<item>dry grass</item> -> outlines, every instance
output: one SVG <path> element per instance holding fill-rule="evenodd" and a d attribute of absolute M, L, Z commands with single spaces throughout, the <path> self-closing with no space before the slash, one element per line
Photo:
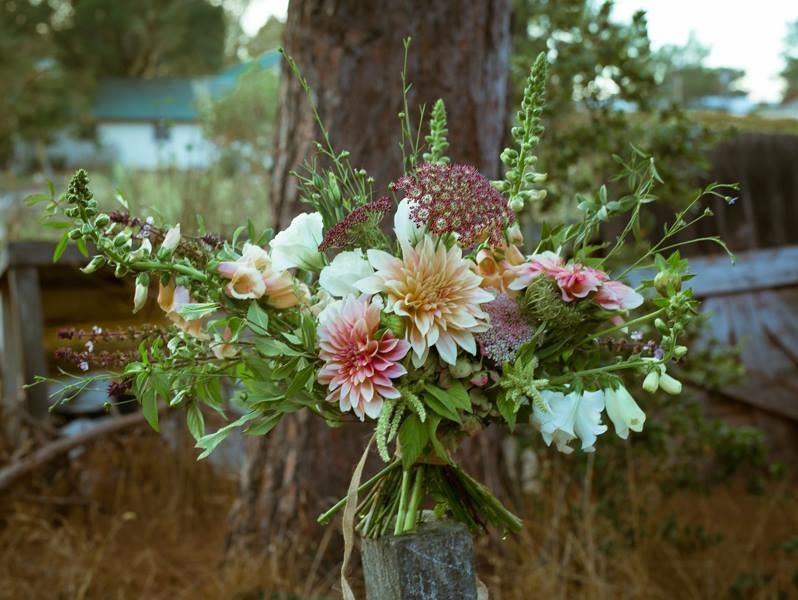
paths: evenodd
<path fill-rule="evenodd" d="M 303 546 L 274 543 L 265 557 L 224 556 L 227 513 L 236 493 L 236 482 L 195 461 L 189 443 L 175 451 L 160 437 L 143 428 L 98 443 L 84 454 L 18 486 L 0 501 L 0 598 L 226 599 L 335 598 L 337 579 L 337 530 L 328 527 L 325 539 L 309 539 Z M 517 600 L 534 598 L 774 598 L 795 593 L 796 557 L 783 546 L 798 534 L 798 508 L 794 482 L 775 483 L 764 496 L 750 496 L 732 484 L 701 493 L 685 492 L 665 497 L 647 475 L 655 470 L 643 463 L 629 464 L 626 477 L 617 486 L 630 492 L 614 514 L 592 490 L 590 472 L 579 485 L 572 484 L 570 463 L 559 460 L 544 465 L 548 493 L 529 500 L 526 530 L 520 537 L 482 541 L 479 546 L 480 570 L 494 600 Z"/>

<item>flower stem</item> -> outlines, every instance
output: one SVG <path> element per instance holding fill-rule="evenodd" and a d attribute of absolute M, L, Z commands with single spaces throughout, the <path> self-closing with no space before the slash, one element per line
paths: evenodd
<path fill-rule="evenodd" d="M 417 522 L 417 518 L 422 497 L 422 487 L 424 476 L 424 467 L 422 466 L 417 468 L 412 492 L 408 506 L 403 529 L 406 532 L 415 530 Z"/>
<path fill-rule="evenodd" d="M 396 522 L 394 530 L 394 535 L 399 535 L 404 532 L 404 523 L 407 505 L 408 494 L 410 485 L 410 470 L 403 470 L 400 498 Z"/>
<path fill-rule="evenodd" d="M 358 487 L 358 494 L 368 489 L 388 473 L 401 464 L 400 461 L 397 460 L 386 467 Z M 321 524 L 327 523 L 334 514 L 343 508 L 346 503 L 346 497 L 342 498 L 326 511 L 317 518 L 317 522 Z"/>

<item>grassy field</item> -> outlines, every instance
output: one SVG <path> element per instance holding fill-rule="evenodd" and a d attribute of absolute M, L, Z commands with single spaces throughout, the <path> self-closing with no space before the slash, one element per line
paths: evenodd
<path fill-rule="evenodd" d="M 205 463 L 198 463 L 188 441 L 175 451 L 166 441 L 144 427 L 101 442 L 68 462 L 64 461 L 13 488 L 0 502 L 0 598 L 230 599 L 316 599 L 340 597 L 337 586 L 341 536 L 335 526 L 318 531 L 298 545 L 270 539 L 267 553 L 258 557 L 225 553 L 227 514 L 237 492 L 235 477 L 216 473 Z M 786 598 L 798 594 L 798 496 L 794 480 L 773 483 L 762 495 L 749 495 L 738 480 L 665 495 L 655 475 L 659 467 L 631 452 L 617 485 L 629 502 L 608 513 L 592 484 L 597 472 L 591 461 L 579 486 L 570 483 L 573 464 L 543 449 L 539 454 L 547 486 L 527 497 L 524 532 L 516 537 L 482 539 L 478 545 L 479 572 L 495 600 L 525 600 L 537 598 L 746 598 Z M 359 589 L 360 574 L 354 568 L 352 578 Z"/>

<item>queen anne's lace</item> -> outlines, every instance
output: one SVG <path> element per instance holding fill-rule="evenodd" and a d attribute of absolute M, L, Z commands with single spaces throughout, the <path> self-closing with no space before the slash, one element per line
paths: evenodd
<path fill-rule="evenodd" d="M 411 217 L 417 225 L 424 225 L 429 232 L 441 235 L 449 233 L 457 234 L 460 247 L 469 248 L 487 240 L 494 247 L 502 244 L 504 230 L 514 222 L 514 216 L 503 196 L 473 166 L 425 163 L 420 166 L 415 174 L 403 176 L 396 181 L 395 187 L 403 192 L 412 204 Z"/>

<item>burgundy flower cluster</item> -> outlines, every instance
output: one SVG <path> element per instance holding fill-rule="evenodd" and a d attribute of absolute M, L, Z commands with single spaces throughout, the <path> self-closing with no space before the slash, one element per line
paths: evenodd
<path fill-rule="evenodd" d="M 492 301 L 481 306 L 490 317 L 491 327 L 487 332 L 476 334 L 481 354 L 499 365 L 513 361 L 518 348 L 533 337 L 534 330 L 524 317 L 516 301 L 508 295 L 501 293 Z"/>
<path fill-rule="evenodd" d="M 426 227 L 428 231 L 436 234 L 457 233 L 460 247 L 469 248 L 486 240 L 493 246 L 501 246 L 503 239 L 503 230 L 514 222 L 514 216 L 505 199 L 474 166 L 424 163 L 419 168 L 415 175 L 401 177 L 394 184 L 412 203 L 411 217 L 417 225 Z"/>
<path fill-rule="evenodd" d="M 83 350 L 79 351 L 68 347 L 57 348 L 54 354 L 55 358 L 59 363 L 77 366 L 81 371 L 87 371 L 93 367 L 107 368 L 114 367 L 122 367 L 138 359 L 140 355 L 135 351 L 120 350 L 116 351 L 105 351 L 95 352 L 91 349 Z"/>
<path fill-rule="evenodd" d="M 389 197 L 382 197 L 357 208 L 350 213 L 341 221 L 335 225 L 325 234 L 319 247 L 319 251 L 324 252 L 329 249 L 350 249 L 356 247 L 368 247 L 369 244 L 360 239 L 365 232 L 362 226 L 376 227 L 386 214 L 393 210 L 393 204 Z"/>
<path fill-rule="evenodd" d="M 160 326 L 148 324 L 143 324 L 136 327 L 131 326 L 125 329 L 119 328 L 113 330 L 102 328 L 96 325 L 88 330 L 72 328 L 62 328 L 58 330 L 57 335 L 58 339 L 71 340 L 87 340 L 92 342 L 103 341 L 115 341 L 140 340 L 148 338 L 163 337 L 167 336 L 167 331 Z"/>

